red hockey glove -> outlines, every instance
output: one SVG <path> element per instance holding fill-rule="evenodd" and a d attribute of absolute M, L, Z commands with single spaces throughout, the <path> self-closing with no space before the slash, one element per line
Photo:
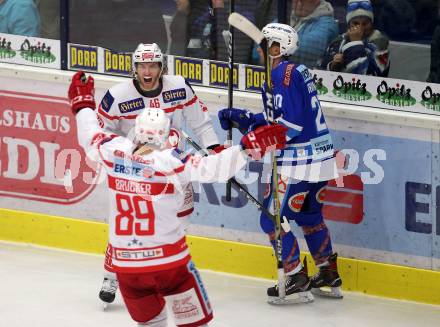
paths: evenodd
<path fill-rule="evenodd" d="M 86 79 L 85 72 L 79 71 L 73 75 L 71 83 L 69 89 L 68 93 L 68 97 L 70 101 L 72 113 L 76 114 L 79 110 L 87 107 L 90 108 L 95 109 L 96 107 L 94 96 L 95 89 L 94 88 L 94 80 L 92 76 L 90 76 Z"/>
<path fill-rule="evenodd" d="M 286 133 L 288 129 L 284 125 L 278 124 L 268 125 L 259 127 L 254 131 L 247 134 L 242 137 L 241 142 L 242 146 L 254 160 L 259 160 L 264 156 L 266 152 L 275 150 L 276 149 L 282 149 L 285 147 L 286 139 Z"/>

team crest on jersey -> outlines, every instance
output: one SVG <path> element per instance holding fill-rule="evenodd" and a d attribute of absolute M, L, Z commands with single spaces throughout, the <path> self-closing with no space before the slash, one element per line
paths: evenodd
<path fill-rule="evenodd" d="M 303 205 L 308 192 L 300 192 L 290 197 L 288 201 L 288 205 L 289 207 L 292 211 L 297 213 L 301 211 Z"/>
<path fill-rule="evenodd" d="M 110 112 L 109 111 L 114 101 L 114 98 L 109 91 L 107 91 L 102 100 L 100 105 L 102 109 L 106 112 Z"/>
<path fill-rule="evenodd" d="M 318 203 L 323 203 L 324 201 L 325 194 L 326 192 L 325 193 L 326 189 L 326 186 L 324 186 L 317 192 L 316 197 L 316 199 Z"/>
<path fill-rule="evenodd" d="M 136 111 L 145 108 L 145 104 L 142 98 L 138 98 L 136 99 L 135 99 L 120 103 L 118 105 L 119 108 L 121 113 L 124 113 Z"/>
<path fill-rule="evenodd" d="M 182 100 L 184 100 L 186 97 L 186 90 L 183 88 L 179 89 L 162 92 L 164 104 L 165 103 L 168 103 L 177 101 Z"/>

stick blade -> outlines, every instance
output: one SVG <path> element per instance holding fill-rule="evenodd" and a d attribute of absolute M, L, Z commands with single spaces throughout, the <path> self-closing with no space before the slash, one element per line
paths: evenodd
<path fill-rule="evenodd" d="M 239 30 L 250 37 L 251 38 L 258 44 L 262 42 L 264 38 L 264 34 L 250 21 L 245 17 L 238 13 L 234 12 L 229 15 L 228 21 L 230 25 Z"/>

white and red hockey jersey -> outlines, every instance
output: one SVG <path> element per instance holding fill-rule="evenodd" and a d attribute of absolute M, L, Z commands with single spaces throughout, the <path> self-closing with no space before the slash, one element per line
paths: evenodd
<path fill-rule="evenodd" d="M 95 112 L 91 109 L 85 107 L 76 116 L 79 142 L 89 157 L 98 161 L 105 167 L 108 177 L 110 204 L 109 229 L 110 235 L 105 267 L 116 272 L 148 272 L 168 269 L 185 264 L 191 259 L 185 239 L 184 227 L 178 213 L 185 200 L 185 188 L 192 180 L 204 183 L 225 182 L 246 164 L 247 157 L 239 146 L 233 146 L 218 154 L 205 157 L 191 155 L 181 158 L 180 152 L 174 149 L 155 150 L 141 156 L 132 154 L 137 147 L 127 138 L 103 132 L 98 123 Z"/>
<path fill-rule="evenodd" d="M 180 130 L 185 121 L 188 126 L 195 134 L 201 143 L 202 146 L 206 148 L 212 145 L 219 143 L 211 122 L 207 108 L 198 98 L 191 87 L 182 76 L 174 75 L 163 75 L 158 89 L 151 91 L 143 91 L 138 85 L 135 80 L 128 80 L 109 89 L 102 99 L 98 109 L 98 118 L 104 130 L 109 131 L 122 136 L 127 136 L 134 127 L 135 119 L 140 112 L 146 107 L 161 108 L 167 113 L 171 121 L 171 126 Z"/>

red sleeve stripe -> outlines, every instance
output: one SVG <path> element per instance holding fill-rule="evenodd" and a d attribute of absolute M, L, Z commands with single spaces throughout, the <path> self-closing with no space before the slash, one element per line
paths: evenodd
<path fill-rule="evenodd" d="M 174 112 L 176 110 L 181 109 L 179 110 L 183 109 L 183 108 L 194 104 L 198 99 L 196 95 L 194 95 L 194 97 L 190 100 L 187 102 L 183 104 L 180 104 L 176 106 L 168 108 L 166 108 L 163 110 L 167 113 Z"/>
<path fill-rule="evenodd" d="M 155 176 L 169 176 L 183 172 L 185 165 L 182 165 L 169 172 L 160 172 L 156 171 L 155 174 Z"/>
<path fill-rule="evenodd" d="M 103 143 L 110 141 L 116 137 L 118 136 L 114 134 L 112 134 L 108 136 L 110 137 L 104 138 L 98 142 L 97 146 L 98 152 L 100 156 L 101 159 L 105 165 L 111 168 L 113 168 L 113 163 L 109 161 L 105 160 L 101 150 L 101 147 Z"/>

